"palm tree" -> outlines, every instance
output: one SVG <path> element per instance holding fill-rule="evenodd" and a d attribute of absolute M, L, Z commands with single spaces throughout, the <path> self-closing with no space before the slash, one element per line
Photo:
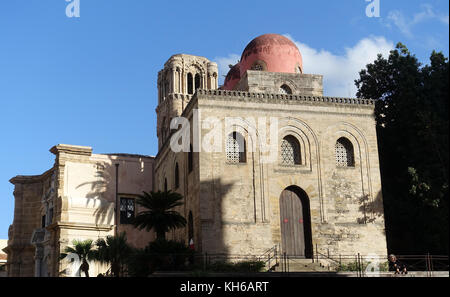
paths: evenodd
<path fill-rule="evenodd" d="M 147 231 L 154 229 L 158 240 L 165 240 L 165 233 L 170 230 L 180 228 L 186 226 L 186 219 L 176 211 L 172 210 L 175 207 L 180 206 L 183 204 L 180 200 L 184 199 L 181 194 L 169 191 L 148 192 L 143 192 L 143 195 L 140 194 L 136 202 L 141 206 L 147 209 L 147 210 L 140 212 L 134 219 L 133 225 L 141 230 L 145 228 Z"/>
<path fill-rule="evenodd" d="M 97 248 L 98 247 L 96 255 L 97 260 L 101 263 L 107 263 L 111 265 L 111 272 L 115 277 L 119 277 L 123 269 L 124 265 L 130 256 L 132 252 L 132 248 L 127 244 L 126 234 L 127 233 L 123 232 L 116 236 L 107 235 L 106 239 L 101 238 L 96 241 Z"/>
<path fill-rule="evenodd" d="M 61 253 L 60 258 L 62 259 L 66 258 L 70 254 L 76 254 L 79 258 L 82 263 L 80 267 L 80 270 L 85 273 L 85 277 L 89 277 L 89 265 L 88 261 L 96 260 L 96 252 L 97 251 L 93 250 L 92 240 L 78 241 L 80 240 L 72 240 L 73 247 L 67 246 L 64 251 L 64 253 Z"/>

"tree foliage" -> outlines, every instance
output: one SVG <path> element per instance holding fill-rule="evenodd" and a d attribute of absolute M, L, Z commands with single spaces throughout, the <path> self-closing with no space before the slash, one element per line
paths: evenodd
<path fill-rule="evenodd" d="M 183 198 L 179 193 L 168 191 L 149 192 L 144 192 L 139 196 L 136 202 L 147 210 L 139 212 L 133 223 L 136 228 L 149 230 L 154 229 L 159 240 L 165 239 L 165 233 L 173 229 L 184 227 L 187 223 L 185 218 L 172 208 L 183 205 L 181 201 Z"/>
<path fill-rule="evenodd" d="M 112 236 L 110 235 L 105 238 L 101 238 L 96 241 L 97 248 L 96 255 L 96 259 L 101 263 L 106 263 L 111 265 L 111 272 L 113 276 L 118 277 L 123 274 L 123 270 L 126 264 L 128 259 L 132 253 L 132 249 L 127 242 L 126 234 L 127 233 L 123 232 L 116 236 Z"/>
<path fill-rule="evenodd" d="M 76 254 L 79 258 L 81 262 L 80 270 L 85 273 L 85 277 L 89 277 L 89 265 L 88 261 L 96 260 L 96 251 L 92 248 L 94 248 L 92 240 L 87 240 L 83 241 L 77 240 L 72 241 L 73 247 L 68 246 L 64 249 L 64 253 L 60 253 L 60 259 L 64 259 L 70 254 Z"/>
<path fill-rule="evenodd" d="M 386 229 L 389 251 L 406 254 L 423 253 L 448 254 L 448 248 L 448 111 L 448 91 L 449 69 L 448 59 L 442 53 L 432 52 L 429 65 L 422 66 L 403 44 L 399 43 L 386 59 L 380 55 L 377 59 L 360 72 L 360 78 L 355 81 L 358 90 L 357 97 L 377 99 L 375 110 L 386 224 Z"/>

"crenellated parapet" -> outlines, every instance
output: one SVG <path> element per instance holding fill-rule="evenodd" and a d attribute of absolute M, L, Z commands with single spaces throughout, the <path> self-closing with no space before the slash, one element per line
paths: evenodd
<path fill-rule="evenodd" d="M 319 96 L 299 95 L 288 94 L 266 93 L 260 93 L 240 91 L 218 90 L 197 90 L 197 97 L 205 96 L 212 97 L 219 99 L 228 100 L 236 100 L 257 101 L 269 103 L 273 100 L 297 102 L 313 102 L 329 104 L 337 104 L 360 105 L 374 105 L 376 100 L 370 99 L 353 98 L 337 97 Z"/>

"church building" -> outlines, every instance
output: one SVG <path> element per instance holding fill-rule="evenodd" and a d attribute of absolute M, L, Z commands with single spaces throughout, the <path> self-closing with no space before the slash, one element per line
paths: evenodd
<path fill-rule="evenodd" d="M 338 255 L 373 254 L 384 256 L 387 252 L 374 108 L 376 103 L 371 99 L 323 97 L 323 75 L 304 73 L 302 55 L 294 43 L 286 37 L 276 34 L 265 34 L 254 39 L 246 46 L 238 63 L 231 67 L 222 86 L 218 87 L 218 65 L 204 57 L 182 54 L 171 56 L 158 74 L 157 123 L 158 152 L 156 156 L 118 154 L 112 155 L 93 154 L 90 147 L 58 145 L 50 150 L 56 157 L 54 167 L 40 176 L 18 176 L 13 178 L 15 203 L 14 221 L 10 228 L 7 248 L 9 276 L 69 276 L 74 274 L 57 256 L 74 239 L 98 239 L 119 230 L 126 231 L 131 245 L 142 247 L 154 238 L 154 234 L 132 228 L 128 220 L 140 212 L 133 200 L 144 191 L 172 190 L 184 196 L 183 205 L 176 209 L 188 220 L 187 226 L 168 233 L 166 238 L 193 244 L 198 252 L 222 255 L 260 255 L 272 247 L 293 257 L 312 258 L 317 253 Z M 95 271 L 101 272 L 103 268 L 97 264 Z"/>

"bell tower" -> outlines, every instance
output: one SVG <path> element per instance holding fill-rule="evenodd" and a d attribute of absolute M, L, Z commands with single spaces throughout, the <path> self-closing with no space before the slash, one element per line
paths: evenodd
<path fill-rule="evenodd" d="M 172 55 L 164 65 L 163 69 L 159 71 L 157 83 L 158 89 L 158 105 L 156 109 L 157 117 L 157 126 L 158 148 L 159 150 L 170 135 L 170 122 L 173 118 L 181 115 L 187 105 L 197 89 L 218 89 L 218 68 L 217 64 L 203 57 L 183 54 Z"/>

